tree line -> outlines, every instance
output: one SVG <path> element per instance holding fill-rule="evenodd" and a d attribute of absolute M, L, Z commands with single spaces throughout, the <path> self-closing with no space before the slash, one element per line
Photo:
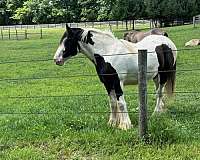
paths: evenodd
<path fill-rule="evenodd" d="M 165 26 L 171 24 L 175 20 L 183 20 L 187 21 L 191 20 L 191 17 L 200 13 L 200 0 L 140 0 L 0 0 L 0 25 L 17 24 L 29 24 L 52 23 L 79 22 L 82 21 L 94 21 L 117 20 L 124 20 L 147 19 L 153 19 L 156 25 L 158 21 L 158 23 Z"/>

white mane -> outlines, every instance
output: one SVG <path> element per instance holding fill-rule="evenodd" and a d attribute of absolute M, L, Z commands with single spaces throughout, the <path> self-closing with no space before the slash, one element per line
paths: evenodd
<path fill-rule="evenodd" d="M 82 49 L 82 50 L 88 58 L 94 61 L 94 57 L 93 54 L 104 55 L 108 54 L 109 55 L 121 54 L 132 53 L 137 53 L 137 50 L 134 44 L 117 38 L 114 35 L 111 31 L 103 31 L 98 29 L 90 28 L 84 28 L 83 31 L 81 40 L 83 43 L 80 44 Z M 92 46 L 84 43 L 84 41 L 87 38 L 89 31 L 92 35 L 92 37 L 91 37 L 94 42 L 94 46 L 93 44 Z M 115 58 L 112 56 L 106 56 L 104 59 L 107 61 L 111 61 L 108 59 L 112 58 L 110 59 Z"/>
<path fill-rule="evenodd" d="M 110 38 L 112 38 L 110 39 L 114 40 L 118 39 L 114 36 L 113 32 L 106 30 L 103 31 L 98 29 L 90 28 L 84 28 L 84 32 L 82 34 L 82 40 L 86 37 L 89 31 L 95 36 L 102 37 L 103 38 L 107 38 L 105 39 Z M 95 38 L 94 36 L 93 38 Z"/>

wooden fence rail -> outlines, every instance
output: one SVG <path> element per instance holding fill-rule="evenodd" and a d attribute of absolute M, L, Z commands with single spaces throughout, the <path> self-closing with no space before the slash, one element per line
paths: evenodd
<path fill-rule="evenodd" d="M 92 28 L 96 27 L 100 28 L 105 27 L 113 27 L 127 29 L 126 27 L 128 27 L 128 29 L 131 29 L 132 27 L 132 21 L 130 20 L 128 21 L 127 22 L 128 26 L 124 25 L 126 24 L 126 21 L 111 21 L 93 22 L 88 22 L 72 23 L 68 23 L 70 27 L 88 27 L 88 28 L 92 27 Z M 66 23 L 61 23 L 59 24 L 43 24 L 25 25 L 14 25 L 0 26 L 0 29 L 6 30 L 11 29 L 32 29 L 49 28 L 65 28 L 66 24 Z M 141 24 L 146 24 L 147 28 L 150 28 L 150 20 L 135 20 L 134 22 L 137 27 L 138 24 L 138 28 L 139 28 Z"/>
<path fill-rule="evenodd" d="M 13 39 L 17 40 L 24 39 L 28 39 L 32 37 L 31 35 L 38 35 L 38 36 L 41 40 L 43 37 L 43 32 L 42 28 L 37 32 L 31 32 L 26 29 L 24 30 L 14 29 L 10 29 L 10 28 L 6 30 L 4 29 L 0 29 L 0 40 L 13 40 Z"/>

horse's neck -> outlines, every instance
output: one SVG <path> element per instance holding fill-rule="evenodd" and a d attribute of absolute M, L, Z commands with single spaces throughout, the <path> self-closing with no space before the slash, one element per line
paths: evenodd
<path fill-rule="evenodd" d="M 80 42 L 81 52 L 87 56 L 91 61 L 95 61 L 94 54 L 97 54 L 103 56 L 109 54 L 114 54 L 116 50 L 117 47 L 120 47 L 118 46 L 120 42 L 120 41 L 113 37 L 108 35 L 95 34 L 92 38 L 94 42 L 94 45 L 83 43 L 85 42 Z"/>

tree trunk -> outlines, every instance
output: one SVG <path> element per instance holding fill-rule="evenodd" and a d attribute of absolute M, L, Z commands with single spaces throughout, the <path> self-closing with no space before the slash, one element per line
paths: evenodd
<path fill-rule="evenodd" d="M 135 22 L 134 24 L 135 20 L 133 18 L 132 23 L 132 30 L 135 30 Z"/>
<path fill-rule="evenodd" d="M 126 20 L 126 30 L 128 30 L 128 20 Z"/>

